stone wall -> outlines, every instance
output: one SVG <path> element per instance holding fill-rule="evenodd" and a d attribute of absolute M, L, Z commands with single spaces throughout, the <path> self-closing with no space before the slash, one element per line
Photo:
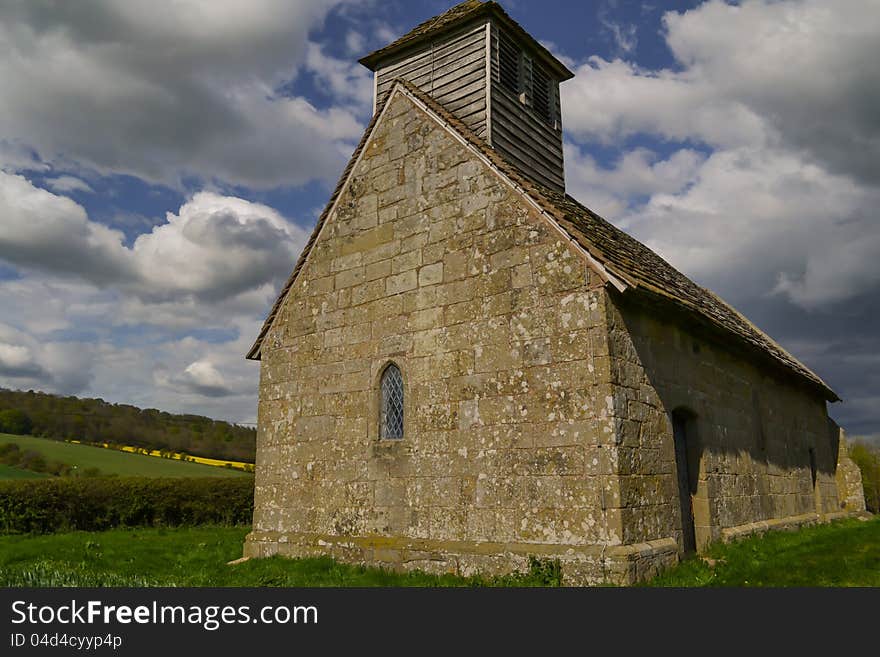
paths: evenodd
<path fill-rule="evenodd" d="M 833 421 L 829 419 L 829 430 L 832 440 L 838 443 L 838 463 L 836 475 L 836 480 L 840 505 L 843 510 L 855 513 L 861 513 L 866 511 L 866 505 L 861 471 L 856 463 L 850 458 L 844 430 Z"/>
<path fill-rule="evenodd" d="M 569 581 L 630 580 L 655 568 L 654 551 L 674 559 L 674 545 L 664 543 L 614 549 L 624 541 L 620 496 L 613 458 L 615 431 L 604 289 L 577 252 L 481 161 L 400 92 L 390 102 L 262 347 L 254 528 L 245 550 L 249 555 L 330 553 L 345 559 L 463 573 L 508 571 L 524 565 L 529 554 L 562 558 Z M 405 382 L 405 438 L 399 441 L 378 440 L 379 376 L 389 361 L 399 365 Z"/>
<path fill-rule="evenodd" d="M 825 404 L 821 397 L 755 363 L 684 320 L 630 301 L 603 285 L 569 243 L 487 165 L 399 90 L 388 104 L 262 345 L 254 526 L 244 549 L 247 556 L 328 554 L 350 561 L 464 574 L 508 572 L 526 566 L 529 555 L 561 559 L 568 583 L 634 582 L 676 561 L 683 543 L 670 412 L 687 409 L 689 442 L 699 447 L 694 512 L 698 546 L 749 531 L 814 521 L 856 504 L 852 495 L 838 495 L 839 480 L 850 491 L 853 476 L 837 469 L 839 436 L 829 434 Z M 402 370 L 405 392 L 404 439 L 379 440 L 379 381 L 384 368 L 392 361 Z M 810 451 L 817 471 L 814 487 Z"/>
<path fill-rule="evenodd" d="M 644 304 L 637 306 L 609 293 L 607 307 L 610 339 L 616 437 L 614 463 L 620 473 L 621 507 L 624 542 L 648 541 L 671 536 L 681 545 L 682 537 L 674 449 L 670 414 L 680 408 L 689 413 L 687 442 L 697 445 L 698 479 L 693 505 L 698 547 L 735 533 L 734 528 L 764 521 L 791 518 L 813 521 L 840 510 L 835 474 L 838 457 L 837 439 L 829 436 L 825 401 L 821 396 L 788 379 L 778 377 L 749 357 L 738 355 L 703 330 L 680 321 L 673 322 Z M 813 452 L 817 470 L 816 487 L 811 479 L 810 448 Z"/>

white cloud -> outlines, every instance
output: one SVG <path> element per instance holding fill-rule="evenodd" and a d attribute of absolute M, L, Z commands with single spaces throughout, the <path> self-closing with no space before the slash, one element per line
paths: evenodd
<path fill-rule="evenodd" d="M 269 295 L 256 307 L 239 312 L 234 305 L 225 302 L 215 305 L 191 303 L 195 316 L 179 326 L 163 317 L 148 317 L 149 306 L 142 305 L 143 317 L 129 317 L 126 297 L 119 293 L 97 293 L 85 285 L 46 289 L 48 284 L 34 274 L 21 280 L 0 285 L 0 306 L 17 308 L 6 323 L 0 323 L 0 388 L 37 389 L 58 393 L 101 397 L 107 400 L 178 412 L 194 412 L 235 421 L 254 422 L 259 367 L 243 358 L 261 325 L 262 315 L 271 300 Z M 206 337 L 173 337 L 191 331 Z M 219 339 L 210 337 L 210 331 L 220 331 Z M 25 309 L 29 315 L 23 322 L 20 315 Z M 197 363 L 209 363 L 211 368 L 192 365 Z M 69 313 L 57 306 L 68 305 Z"/>
<path fill-rule="evenodd" d="M 93 356 L 95 349 L 91 344 L 73 341 L 68 342 L 42 341 L 30 334 L 7 324 L 0 323 L 0 385 L 23 389 L 34 388 L 47 389 L 64 394 L 75 394 L 86 388 L 92 379 L 94 366 Z"/>
<path fill-rule="evenodd" d="M 567 178 L 575 195 L 659 251 L 676 266 L 726 295 L 749 300 L 775 293 L 813 311 L 859 297 L 880 286 L 880 270 L 870 255 L 880 242 L 876 210 L 880 205 L 880 69 L 867 63 L 880 60 L 880 15 L 873 0 L 844 0 L 832 6 L 819 0 L 789 1 L 750 0 L 735 5 L 713 0 L 687 12 L 665 14 L 666 38 L 679 66 L 676 70 L 646 70 L 627 62 L 593 57 L 577 68 L 577 77 L 563 86 L 566 131 L 578 141 L 591 140 L 619 144 L 632 135 L 644 134 L 679 145 L 671 157 L 659 161 L 640 148 L 627 152 L 611 170 L 596 165 L 584 147 L 568 147 Z M 685 144 L 709 145 L 712 154 L 705 159 Z"/>
<path fill-rule="evenodd" d="M 253 422 L 258 368 L 243 359 L 269 306 L 307 237 L 307 233 L 269 206 L 205 190 L 159 220 L 132 215 L 127 226 L 147 230 L 129 241 L 63 194 L 93 191 L 77 172 L 129 174 L 148 182 L 175 185 L 200 179 L 206 188 L 229 189 L 229 184 L 262 189 L 335 178 L 361 132 L 361 121 L 372 103 L 370 75 L 355 64 L 338 60 L 308 38 L 334 6 L 358 0 L 210 0 L 57 3 L 38 1 L 0 5 L 0 136 L 0 167 L 0 263 L 12 266 L 16 275 L 0 282 L 0 307 L 8 309 L 0 325 L 0 386 L 40 388 L 65 394 L 94 394 L 111 400 Z M 291 92 L 305 73 L 328 92 L 332 104 L 325 108 Z M 52 172 L 38 186 L 20 172 Z M 352 31 L 349 48 L 364 48 L 367 40 Z"/>
<path fill-rule="evenodd" d="M 355 61 L 341 60 L 326 54 L 320 44 L 310 42 L 307 46 L 305 64 L 306 69 L 315 75 L 315 83 L 324 89 L 339 101 L 351 101 L 360 107 L 368 107 L 372 105 L 373 89 L 373 76 L 368 70 Z"/>
<path fill-rule="evenodd" d="M 208 192 L 200 192 L 181 207 L 177 215 L 168 213 L 166 223 L 155 227 L 152 232 L 138 237 L 131 248 L 132 267 L 137 273 L 136 289 L 139 298 L 165 300 L 192 296 L 199 299 L 214 300 L 234 297 L 286 275 L 296 254 L 300 251 L 307 238 L 307 232 L 289 222 L 275 210 L 264 205 Z"/>
<path fill-rule="evenodd" d="M 5 219 L 0 225 L 0 258 L 26 269 L 35 269 L 79 278 L 100 287 L 117 289 L 147 304 L 159 302 L 217 302 L 258 290 L 284 276 L 307 239 L 306 231 L 293 224 L 268 206 L 210 192 L 199 192 L 182 206 L 177 214 L 167 213 L 166 222 L 139 236 L 130 248 L 125 246 L 123 234 L 89 219 L 82 207 L 69 199 L 35 187 L 23 177 L 0 172 L 0 206 L 4 209 Z"/>
<path fill-rule="evenodd" d="M 0 282 L 0 307 L 13 309 L 0 323 L 0 385 L 87 394 L 153 407 L 253 421 L 258 368 L 243 358 L 282 279 L 287 275 L 307 234 L 271 207 L 212 192 L 198 193 L 130 243 L 66 197 L 38 188 L 15 170 L 129 173 L 148 181 L 176 184 L 183 176 L 263 188 L 334 177 L 351 148 L 372 95 L 369 74 L 352 62 L 342 62 L 308 37 L 334 2 L 263 0 L 254 3 L 180 2 L 165 5 L 136 1 L 51 4 L 37 1 L 0 6 L 0 134 L 16 136 L 0 142 L 0 257 L 25 276 Z M 678 62 L 674 70 L 647 70 L 623 60 L 565 61 L 579 76 L 563 85 L 569 191 L 652 246 L 676 265 L 733 300 L 783 305 L 790 299 L 820 318 L 822 308 L 846 309 L 845 317 L 857 317 L 855 303 L 880 285 L 873 254 L 878 253 L 879 70 L 867 64 L 880 59 L 879 14 L 870 1 L 745 1 L 735 6 L 716 1 L 665 18 L 667 41 Z M 617 145 L 640 132 L 665 141 L 662 157 L 640 146 L 625 153 L 607 169 L 589 154 L 588 139 Z M 278 92 L 309 73 L 333 101 L 329 109 Z M 347 33 L 344 46 L 351 51 L 393 40 L 394 32 L 372 19 L 373 34 Z M 845 361 L 825 349 L 827 339 L 788 343 L 811 358 Z M 44 183 L 60 194 L 77 189 L 75 178 L 56 175 Z M 855 398 L 861 418 L 869 418 L 875 394 Z M 637 45 L 623 29 L 616 36 L 622 54 Z M 868 337 L 864 351 L 877 345 Z"/>
<path fill-rule="evenodd" d="M 602 168 L 588 153 L 569 142 L 565 146 L 565 163 L 568 191 L 578 198 L 588 199 L 591 209 L 604 216 L 618 218 L 625 214 L 634 200 L 659 193 L 675 194 L 681 191 L 695 180 L 705 159 L 702 154 L 690 149 L 679 149 L 663 161 L 648 149 L 637 148 L 623 154 L 613 168 Z"/>
<path fill-rule="evenodd" d="M 357 57 L 361 57 L 365 55 L 366 41 L 365 37 L 361 32 L 354 30 L 349 30 L 346 34 L 345 40 L 346 42 L 346 47 L 349 54 Z"/>
<path fill-rule="evenodd" d="M 3 220 L 0 224 L 0 258 L 17 265 L 34 266 L 58 273 L 74 273 L 86 280 L 100 285 L 111 280 L 125 283 L 130 277 L 125 262 L 125 250 L 122 244 L 123 235 L 101 224 L 90 221 L 82 207 L 70 199 L 36 187 L 22 176 L 0 172 L 0 206 L 3 212 Z"/>
<path fill-rule="evenodd" d="M 870 209 L 880 203 L 880 192 L 861 187 L 844 176 L 834 175 L 787 152 L 745 147 L 714 152 L 700 167 L 691 186 L 679 192 L 654 194 L 647 203 L 620 219 L 620 225 L 641 238 L 671 262 L 726 294 L 735 294 L 737 298 L 762 297 L 774 291 L 788 293 L 792 300 L 806 307 L 818 308 L 823 304 L 843 301 L 880 282 L 880 274 L 874 260 L 865 256 L 871 244 L 877 244 L 878 231 Z M 860 248 L 851 251 L 851 245 L 860 243 Z"/>
<path fill-rule="evenodd" d="M 380 21 L 374 25 L 373 30 L 374 36 L 382 46 L 392 43 L 404 33 L 393 28 L 388 24 Z"/>
<path fill-rule="evenodd" d="M 41 359 L 45 368 L 51 375 L 51 384 L 54 389 L 64 394 L 75 394 L 87 389 L 93 380 L 96 363 L 95 355 L 97 350 L 94 344 L 90 342 L 74 341 L 56 341 L 47 343 L 41 346 Z"/>
<path fill-rule="evenodd" d="M 619 52 L 625 54 L 631 53 L 636 47 L 638 43 L 637 26 L 630 24 L 623 24 L 612 21 L 605 17 L 600 17 L 600 21 L 604 28 L 610 33 Z"/>
<path fill-rule="evenodd" d="M 333 178 L 362 128 L 350 108 L 335 107 L 319 112 L 303 98 L 279 95 L 277 89 L 295 78 L 304 61 L 309 30 L 319 25 L 336 0 L 257 0 L 253 2 L 149 1 L 67 3 L 63 6 L 36 0 L 25 3 L 3 3 L 0 13 L 0 135 L 15 135 L 23 145 L 38 152 L 43 161 L 62 166 L 72 162 L 99 172 L 132 174 L 148 181 L 175 185 L 184 175 L 258 187 L 300 184 L 308 180 Z"/>
<path fill-rule="evenodd" d="M 877 182 L 880 178 L 880 121 L 880 69 L 867 63 L 880 60 L 880 17 L 875 0 L 842 0 L 832 5 L 822 0 L 776 2 L 756 0 L 735 5 L 713 0 L 689 11 L 666 13 L 667 42 L 683 70 L 648 71 L 621 60 L 607 61 L 595 56 L 577 69 L 577 78 L 563 86 L 567 128 L 578 135 L 609 140 L 644 131 L 677 140 L 693 139 L 718 147 L 780 145 L 805 152 L 829 169 Z"/>
<path fill-rule="evenodd" d="M 150 398 L 143 402 L 174 410 L 178 409 L 199 408 L 213 417 L 229 418 L 235 421 L 254 422 L 256 412 L 256 392 L 260 368 L 255 363 L 245 360 L 244 355 L 258 330 L 260 321 L 237 319 L 236 323 L 241 327 L 239 336 L 234 340 L 218 344 L 213 344 L 191 337 L 167 342 L 150 354 L 150 362 L 136 365 L 136 370 L 155 384 L 144 390 L 143 381 L 132 380 L 132 394 Z M 132 351 L 132 357 L 141 358 L 141 353 Z M 108 372 L 109 377 L 116 377 L 116 373 Z"/>
<path fill-rule="evenodd" d="M 0 342 L 0 375 L 15 378 L 20 378 L 24 377 L 31 378 L 42 375 L 44 371 L 40 365 L 36 362 L 30 350 L 26 347 L 21 345 L 17 345 Z"/>
<path fill-rule="evenodd" d="M 880 68 L 870 64 L 880 59 L 880 13 L 876 0 L 812 0 L 782 2 L 754 0 L 736 5 L 714 0 L 690 12 L 666 14 L 667 41 L 678 61 L 687 67 L 684 76 L 691 84 L 708 86 L 716 98 L 739 102 L 763 118 L 788 148 L 803 149 L 829 169 L 876 182 L 880 181 Z"/>
<path fill-rule="evenodd" d="M 196 361 L 187 366 L 181 375 L 171 381 L 186 390 L 210 397 L 225 397 L 231 395 L 232 391 L 228 388 L 224 378 L 210 361 Z"/>
<path fill-rule="evenodd" d="M 241 317 L 257 317 L 266 313 L 277 296 L 281 278 L 289 274 L 293 267 L 293 261 L 289 261 L 283 270 L 278 270 L 276 280 L 225 299 L 203 299 L 188 294 L 166 300 L 156 299 L 143 300 L 133 295 L 120 294 L 114 305 L 115 314 L 109 321 L 115 326 L 126 326 L 151 325 L 177 331 L 220 329 L 234 325 L 234 319 Z"/>
<path fill-rule="evenodd" d="M 643 70 L 633 64 L 619 60 L 609 61 L 594 56 L 574 70 L 577 77 L 561 86 L 565 114 L 565 128 L 567 132 L 580 138 L 598 139 L 609 143 L 637 133 L 649 133 L 673 140 L 694 140 L 716 146 L 736 145 L 745 143 L 759 145 L 767 142 L 766 126 L 761 118 L 740 101 L 718 96 L 710 84 L 700 79 L 693 79 L 685 73 Z"/>
<path fill-rule="evenodd" d="M 849 228 L 845 230 L 846 235 L 830 243 L 828 247 L 818 248 L 808 254 L 803 273 L 799 278 L 784 272 L 779 273 L 775 291 L 786 294 L 798 305 L 811 309 L 820 309 L 825 303 L 848 299 L 867 289 L 875 289 L 880 286 L 880 267 L 877 263 L 877 256 L 880 252 L 880 232 L 865 230 L 865 226 L 860 226 L 855 230 Z"/>
<path fill-rule="evenodd" d="M 25 276 L 0 282 L 0 307 L 10 309 L 0 326 L 0 386 L 42 389 L 67 394 L 92 394 L 112 400 L 182 412 L 199 412 L 239 421 L 253 421 L 258 368 L 243 359 L 266 311 L 307 239 L 307 233 L 269 206 L 211 192 L 196 193 L 174 213 L 126 246 L 122 234 L 91 220 L 82 207 L 70 199 L 38 188 L 22 176 L 0 173 L 0 206 L 5 214 L 0 226 L 0 261 L 10 262 Z M 203 337 L 176 337 L 190 332 Z"/>
<path fill-rule="evenodd" d="M 29 170 L 44 171 L 50 168 L 44 163 L 40 162 L 33 150 L 18 140 L 8 140 L 0 138 L 0 171 L 13 172 L 23 170 Z"/>
<path fill-rule="evenodd" d="M 95 191 L 84 181 L 75 177 L 67 175 L 63 175 L 58 177 L 48 179 L 46 182 L 50 189 L 60 193 L 79 191 L 91 193 Z"/>

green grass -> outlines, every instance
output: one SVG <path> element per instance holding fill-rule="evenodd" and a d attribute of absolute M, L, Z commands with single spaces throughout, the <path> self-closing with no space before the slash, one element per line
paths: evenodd
<path fill-rule="evenodd" d="M 49 461 L 58 461 L 83 469 L 92 467 L 97 468 L 105 475 L 156 477 L 191 477 L 208 476 L 233 477 L 252 476 L 251 474 L 227 468 L 136 454 L 86 445 L 76 444 L 29 436 L 20 436 L 0 433 L 0 443 L 16 442 L 22 450 L 34 450 L 40 453 Z M 9 475 L 11 470 L 21 471 L 16 468 L 0 469 L 0 479 L 21 478 Z"/>
<path fill-rule="evenodd" d="M 728 544 L 718 544 L 711 547 L 704 558 L 693 557 L 649 582 L 650 586 L 689 587 L 850 587 L 855 586 L 880 587 L 880 516 L 867 520 L 848 520 L 806 528 L 792 532 L 777 531 Z"/>
<path fill-rule="evenodd" d="M 239 557 L 248 527 L 199 527 L 195 528 L 117 530 L 36 536 L 0 535 L 0 586 L 427 586 L 522 586 L 556 584 L 553 574 L 540 572 L 497 578 L 462 578 L 451 575 L 436 576 L 418 572 L 404 574 L 341 564 L 329 558 L 297 559 L 257 559 L 233 566 L 226 563 Z M 697 587 L 704 586 L 880 586 L 880 517 L 865 521 L 851 520 L 790 532 L 777 532 L 711 548 L 707 556 L 716 561 L 713 567 L 700 558 L 690 559 L 647 584 L 651 586 Z"/>
<path fill-rule="evenodd" d="M 42 473 L 38 473 L 25 470 L 12 466 L 4 464 L 0 464 L 0 480 L 8 480 L 31 479 L 47 478 L 50 475 Z"/>
<path fill-rule="evenodd" d="M 252 560 L 229 567 L 226 562 L 240 558 L 247 527 L 200 527 L 168 529 L 115 530 L 103 532 L 83 532 L 38 536 L 0 535 L 0 586 L 292 586 L 348 586 L 352 587 L 393 586 L 479 586 L 495 585 L 516 586 L 544 585 L 547 580 L 540 575 L 493 578 L 463 578 L 450 575 L 436 576 L 418 572 L 400 574 L 380 569 L 345 565 L 328 558 L 288 559 L 277 557 Z"/>

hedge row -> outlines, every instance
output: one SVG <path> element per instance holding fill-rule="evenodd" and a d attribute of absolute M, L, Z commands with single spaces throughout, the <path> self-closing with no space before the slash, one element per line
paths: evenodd
<path fill-rule="evenodd" d="M 219 478 L 165 479 L 143 478 L 48 479 L 16 481 L 0 481 L 0 533 L 38 533 L 43 534 L 78 530 L 97 531 L 118 527 L 173 526 L 210 524 L 231 525 L 248 524 L 252 521 L 253 505 L 253 478 Z"/>

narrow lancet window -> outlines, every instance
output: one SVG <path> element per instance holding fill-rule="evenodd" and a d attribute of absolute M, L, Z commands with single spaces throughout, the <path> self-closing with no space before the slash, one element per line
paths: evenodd
<path fill-rule="evenodd" d="M 400 370 L 393 362 L 384 371 L 381 377 L 381 397 L 380 430 L 379 434 L 381 439 L 402 439 L 404 422 L 404 391 L 402 377 Z"/>

